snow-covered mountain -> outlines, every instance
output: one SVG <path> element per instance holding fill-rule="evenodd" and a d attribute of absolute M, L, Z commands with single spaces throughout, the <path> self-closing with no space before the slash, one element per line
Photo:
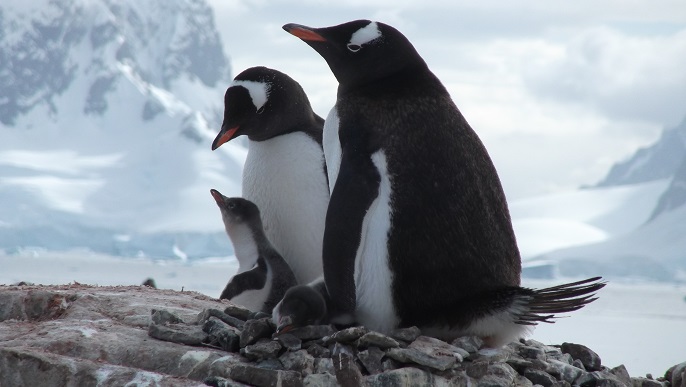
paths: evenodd
<path fill-rule="evenodd" d="M 679 126 L 664 130 L 659 140 L 651 146 L 640 149 L 629 159 L 615 164 L 598 186 L 571 193 L 524 200 L 512 204 L 513 218 L 525 261 L 525 274 L 533 276 L 581 276 L 602 275 L 612 278 L 637 278 L 664 281 L 686 281 L 686 119 Z"/>
<path fill-rule="evenodd" d="M 240 176 L 246 150 L 231 142 L 213 153 L 209 146 L 221 123 L 224 90 L 231 79 L 231 68 L 215 27 L 212 9 L 202 0 L 166 1 L 107 0 L 33 1 L 8 0 L 0 4 L 0 250 L 9 253 L 35 246 L 53 250 L 84 248 L 107 254 L 186 258 L 230 255 L 232 250 L 209 190 L 215 188 L 228 195 L 240 194 Z"/>

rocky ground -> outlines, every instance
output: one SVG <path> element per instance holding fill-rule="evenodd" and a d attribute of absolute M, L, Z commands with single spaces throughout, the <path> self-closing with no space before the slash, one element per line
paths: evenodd
<path fill-rule="evenodd" d="M 480 339 L 472 337 L 464 337 L 449 343 L 425 336 L 416 328 L 401 329 L 387 336 L 357 326 L 338 331 L 330 326 L 310 326 L 276 336 L 269 318 L 197 293 L 154 289 L 147 287 L 95 287 L 75 284 L 66 286 L 0 286 L 0 386 L 242 386 L 246 385 L 267 386 L 505 386 L 665 386 L 686 387 L 686 362 L 675 366 L 659 377 L 631 377 L 622 365 L 610 369 L 603 365 L 599 356 L 585 345 L 566 343 L 556 346 L 547 346 L 532 340 L 512 343 L 501 350 L 479 351 Z"/>

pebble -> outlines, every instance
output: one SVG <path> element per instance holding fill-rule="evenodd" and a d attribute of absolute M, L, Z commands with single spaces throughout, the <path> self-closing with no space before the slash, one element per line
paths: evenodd
<path fill-rule="evenodd" d="M 583 345 L 579 344 L 569 343 L 566 342 L 562 344 L 561 349 L 563 353 L 567 353 L 571 355 L 573 359 L 577 359 L 581 361 L 587 371 L 599 371 L 601 368 L 601 360 L 599 356 L 593 351 L 589 348 Z"/>
<path fill-rule="evenodd" d="M 254 343 L 259 339 L 271 337 L 271 336 L 274 331 L 273 327 L 268 319 L 255 319 L 251 320 L 247 320 L 244 325 L 244 327 L 240 335 L 240 347 L 242 348 Z"/>
<path fill-rule="evenodd" d="M 241 355 L 254 360 L 262 360 L 277 357 L 282 348 L 281 344 L 276 341 L 266 340 L 261 340 L 254 344 L 246 346 L 240 350 Z"/>

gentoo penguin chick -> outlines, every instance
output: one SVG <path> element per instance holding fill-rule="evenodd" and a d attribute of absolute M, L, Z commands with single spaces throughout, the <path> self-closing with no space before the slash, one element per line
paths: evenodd
<path fill-rule="evenodd" d="M 525 333 L 527 325 L 550 320 L 550 314 L 572 311 L 594 300 L 588 295 L 605 285 L 592 279 L 585 282 L 537 291 L 520 288 L 521 261 L 504 193 L 495 168 L 484 146 L 451 99 L 448 92 L 405 36 L 391 26 L 367 20 L 358 20 L 331 27 L 315 28 L 294 24 L 284 25 L 284 29 L 307 43 L 325 59 L 339 83 L 336 103 L 326 119 L 323 142 L 331 193 L 326 219 L 323 252 L 324 277 L 329 297 L 341 319 L 354 319 L 371 329 L 386 333 L 396 327 L 417 326 L 444 339 L 472 333 L 487 338 L 492 345 L 503 344 Z"/>
<path fill-rule="evenodd" d="M 243 172 L 242 187 L 242 196 L 253 202 L 260 208 L 267 236 L 292 269 L 299 284 L 308 283 L 322 275 L 322 244 L 329 193 L 322 146 L 322 134 L 323 120 L 313 112 L 309 100 L 300 85 L 284 73 L 264 67 L 252 67 L 237 75 L 226 91 L 224 119 L 221 130 L 212 144 L 212 150 L 239 136 L 247 135 L 249 149 Z M 251 267 L 252 263 L 241 264 L 241 268 Z"/>
<path fill-rule="evenodd" d="M 286 262 L 265 236 L 260 218 L 260 211 L 254 203 L 242 198 L 228 198 L 212 188 L 211 193 L 220 209 L 227 233 L 233 244 L 236 256 L 241 261 L 253 261 L 257 264 L 249 270 L 236 274 L 226 286 L 219 299 L 225 299 L 254 311 L 260 311 L 271 314 L 273 308 L 283 297 L 287 289 L 297 284 L 294 275 Z"/>
<path fill-rule="evenodd" d="M 284 333 L 294 328 L 322 323 L 326 318 L 327 312 L 325 297 L 326 289 L 325 291 L 323 279 L 316 284 L 300 285 L 291 288 L 287 290 L 282 300 L 274 308 L 272 314 L 272 319 L 275 325 L 277 333 Z"/>

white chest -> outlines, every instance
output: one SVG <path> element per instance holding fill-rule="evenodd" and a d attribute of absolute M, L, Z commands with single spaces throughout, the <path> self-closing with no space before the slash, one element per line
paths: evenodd
<path fill-rule="evenodd" d="M 330 192 L 332 192 L 340 169 L 341 157 L 342 151 L 339 136 L 339 126 L 340 122 L 336 106 L 334 106 L 331 110 L 325 122 L 323 130 L 323 147 L 326 160 L 327 170 L 329 180 Z"/>
<path fill-rule="evenodd" d="M 254 202 L 259 207 L 267 237 L 282 255 L 293 271 L 299 283 L 306 283 L 322 275 L 321 253 L 326 211 L 328 205 L 329 193 L 325 175 L 323 172 L 324 158 L 322 150 L 316 142 L 304 133 L 297 132 L 279 136 L 266 141 L 250 141 L 248 154 L 243 173 L 243 197 Z"/>

